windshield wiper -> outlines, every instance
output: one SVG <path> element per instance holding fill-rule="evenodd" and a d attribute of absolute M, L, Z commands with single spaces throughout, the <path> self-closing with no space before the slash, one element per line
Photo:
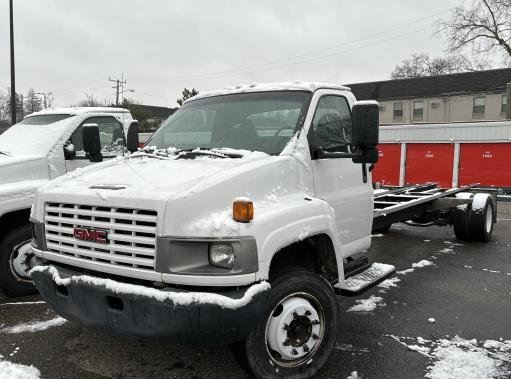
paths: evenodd
<path fill-rule="evenodd" d="M 193 158 L 199 156 L 210 156 L 218 158 L 230 158 L 231 156 L 215 150 L 211 149 L 193 148 L 195 149 L 181 149 L 176 151 L 177 159 L 183 158 L 184 159 L 189 158 Z"/>

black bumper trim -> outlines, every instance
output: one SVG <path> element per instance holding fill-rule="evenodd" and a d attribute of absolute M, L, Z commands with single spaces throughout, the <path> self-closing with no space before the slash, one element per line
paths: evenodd
<path fill-rule="evenodd" d="M 67 279 L 62 280 L 57 277 L 67 278 L 73 274 L 67 270 L 47 265 L 47 269 L 32 271 L 32 278 L 43 299 L 60 315 L 69 320 L 91 327 L 131 337 L 145 338 L 196 346 L 232 343 L 245 338 L 255 327 L 266 311 L 269 297 L 269 286 L 255 293 L 249 302 L 235 309 L 222 307 L 215 303 L 201 303 L 195 302 L 184 305 L 177 304 L 169 298 L 162 301 L 144 295 L 133 293 L 120 293 L 113 291 L 111 287 L 94 281 Z M 246 289 L 218 294 L 234 300 L 240 300 L 247 293 Z M 163 292 L 166 294 L 183 293 L 175 289 L 175 292 Z M 55 272 L 62 275 L 55 277 Z"/>

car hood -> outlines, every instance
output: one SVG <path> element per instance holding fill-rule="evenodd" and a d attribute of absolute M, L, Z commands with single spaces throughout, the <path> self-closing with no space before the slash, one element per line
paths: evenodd
<path fill-rule="evenodd" d="M 47 157 L 41 156 L 11 156 L 0 154 L 0 184 L 13 183 L 26 180 L 32 180 L 47 179 L 49 178 Z"/>

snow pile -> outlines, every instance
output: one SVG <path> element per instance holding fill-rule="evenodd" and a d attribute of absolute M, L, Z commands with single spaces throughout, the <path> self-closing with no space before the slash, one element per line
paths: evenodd
<path fill-rule="evenodd" d="M 362 299 L 356 300 L 356 305 L 353 306 L 346 311 L 351 312 L 360 312 L 365 313 L 373 311 L 379 306 L 382 307 L 386 305 L 385 303 L 382 303 L 383 299 L 384 298 L 372 295 L 367 299 Z"/>
<path fill-rule="evenodd" d="M 433 262 L 426 260 L 422 260 L 420 261 L 412 264 L 412 268 L 421 268 L 433 265 Z"/>
<path fill-rule="evenodd" d="M 30 332 L 42 331 L 54 326 L 60 326 L 68 321 L 61 317 L 57 317 L 51 320 L 43 321 L 35 321 L 28 323 L 24 323 L 11 327 L 0 329 L 0 332 L 11 334 Z"/>
<path fill-rule="evenodd" d="M 190 233 L 192 234 L 198 229 L 206 232 L 211 236 L 234 236 L 240 234 L 241 224 L 237 222 L 232 219 L 232 211 L 231 209 L 219 212 L 213 212 L 209 215 L 192 223 L 189 228 Z"/>
<path fill-rule="evenodd" d="M 435 323 L 436 321 L 436 319 L 434 318 L 428 318 L 428 322 L 431 323 Z"/>
<path fill-rule="evenodd" d="M 401 281 L 400 280 L 398 277 L 392 277 L 394 278 L 387 279 L 382 282 L 379 285 L 378 283 L 378 287 L 385 289 L 389 289 L 392 288 L 397 287 L 397 283 Z"/>
<path fill-rule="evenodd" d="M 412 264 L 412 268 L 406 269 L 401 271 L 397 271 L 396 273 L 401 275 L 405 275 L 407 274 L 415 271 L 415 268 L 423 268 L 429 266 L 433 266 L 434 264 L 433 262 L 426 260 L 422 260 L 420 261 Z"/>
<path fill-rule="evenodd" d="M 359 378 L 358 373 L 357 371 L 353 371 L 346 379 L 357 379 Z"/>
<path fill-rule="evenodd" d="M 83 283 L 96 286 L 104 286 L 107 290 L 117 294 L 126 294 L 142 296 L 154 299 L 161 302 L 168 301 L 172 301 L 174 305 L 208 304 L 217 305 L 225 309 L 237 309 L 245 306 L 251 302 L 255 296 L 261 292 L 269 291 L 271 287 L 268 282 L 262 282 L 255 284 L 248 288 L 242 298 L 235 299 L 225 296 L 219 294 L 203 292 L 169 292 L 148 287 L 118 282 L 110 279 L 105 279 L 93 277 L 86 275 L 74 276 L 64 279 L 61 278 L 56 268 L 52 266 L 36 266 L 31 270 L 30 274 L 37 272 L 44 272 L 48 271 L 57 285 L 62 285 L 66 286 L 72 283 Z"/>
<path fill-rule="evenodd" d="M 7 361 L 3 361 L 0 357 L 0 378 L 13 379 L 36 379 L 40 378 L 40 371 L 36 368 L 32 366 L 27 366 L 19 364 L 12 363 Z"/>
<path fill-rule="evenodd" d="M 427 367 L 426 378 L 435 379 L 468 379 L 499 378 L 510 377 L 511 373 L 511 340 L 502 341 L 486 340 L 482 345 L 475 339 L 469 340 L 456 336 L 452 340 L 442 339 L 435 341 L 427 340 L 421 337 L 417 337 L 417 341 L 420 345 L 406 343 L 401 340 L 413 340 L 413 338 L 403 337 L 398 337 L 391 335 L 386 335 L 411 350 L 426 356 L 432 360 L 432 364 Z"/>
<path fill-rule="evenodd" d="M 490 378 L 505 377 L 511 374 L 511 371 L 503 367 L 501 360 L 495 358 L 494 354 L 486 349 L 478 347 L 475 340 L 468 341 L 457 336 L 452 341 L 446 340 L 442 340 L 438 341 L 438 345 L 432 354 L 436 360 L 433 365 L 429 366 L 426 377 L 432 379 L 453 379 Z M 511 354 L 506 357 L 502 357 L 505 362 L 511 360 Z"/>

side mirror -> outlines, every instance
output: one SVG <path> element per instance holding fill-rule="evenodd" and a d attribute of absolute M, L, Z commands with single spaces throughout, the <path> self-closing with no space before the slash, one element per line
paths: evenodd
<path fill-rule="evenodd" d="M 83 144 L 85 152 L 87 153 L 91 162 L 101 162 L 103 159 L 101 152 L 101 146 L 99 128 L 98 124 L 92 123 L 84 124 L 82 132 L 83 136 Z"/>
<path fill-rule="evenodd" d="M 137 151 L 139 147 L 139 126 L 138 121 L 135 120 L 130 123 L 127 134 L 127 147 L 128 151 L 132 153 Z"/>
<path fill-rule="evenodd" d="M 65 144 L 64 149 L 64 159 L 67 160 L 72 160 L 76 157 L 76 153 L 74 145 L 69 141 Z"/>
<path fill-rule="evenodd" d="M 376 146 L 378 145 L 379 139 L 379 109 L 377 101 L 363 101 L 361 102 L 356 102 L 352 109 L 352 120 L 353 124 L 352 129 L 352 144 L 359 153 L 359 157 L 353 158 L 354 163 L 374 163 L 377 161 L 378 157 Z"/>
<path fill-rule="evenodd" d="M 352 109 L 352 118 L 353 122 L 352 135 L 352 144 L 358 149 L 363 150 L 369 147 L 377 147 L 379 140 L 379 107 L 377 101 L 366 101 L 362 102 L 356 102 Z"/>

